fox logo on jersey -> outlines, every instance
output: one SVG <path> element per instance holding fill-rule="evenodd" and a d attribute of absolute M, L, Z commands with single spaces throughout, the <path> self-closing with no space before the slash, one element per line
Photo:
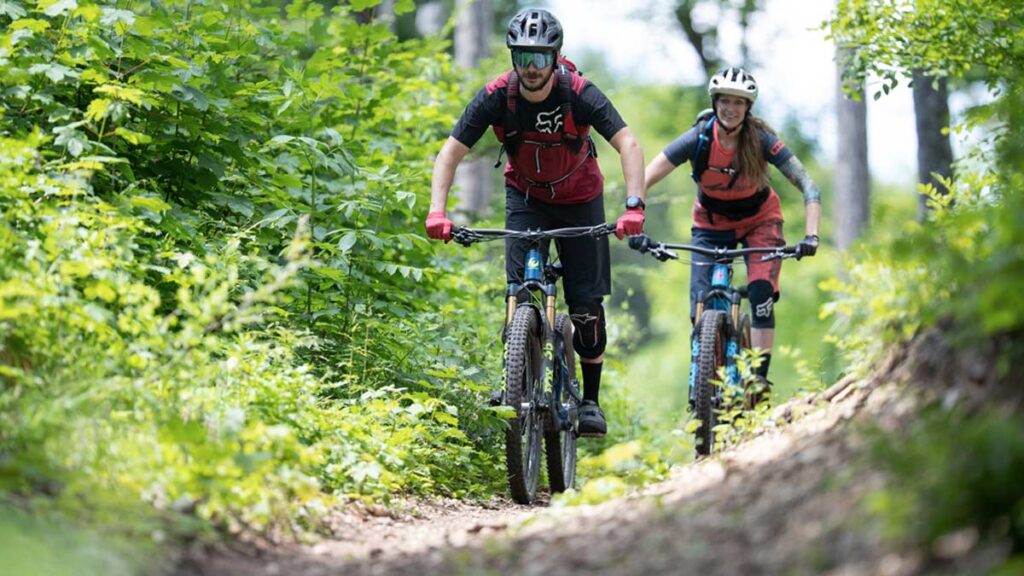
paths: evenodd
<path fill-rule="evenodd" d="M 537 131 L 542 133 L 551 134 L 558 132 L 562 128 L 563 122 L 563 118 L 561 110 L 557 109 L 549 112 L 542 112 L 537 115 L 537 120 L 536 127 Z"/>

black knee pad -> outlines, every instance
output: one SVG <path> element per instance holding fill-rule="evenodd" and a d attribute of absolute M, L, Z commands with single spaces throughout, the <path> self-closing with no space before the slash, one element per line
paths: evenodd
<path fill-rule="evenodd" d="M 587 304 L 575 304 L 570 307 L 570 317 L 575 329 L 573 340 L 574 349 L 581 358 L 592 359 L 600 357 L 604 352 L 607 340 L 605 318 L 602 304 L 598 301 Z"/>
<path fill-rule="evenodd" d="M 775 324 L 774 304 L 778 299 L 778 293 L 774 291 L 770 282 L 763 280 L 757 280 L 749 284 L 748 288 L 748 292 L 752 313 L 752 327 L 757 328 L 774 328 Z"/>

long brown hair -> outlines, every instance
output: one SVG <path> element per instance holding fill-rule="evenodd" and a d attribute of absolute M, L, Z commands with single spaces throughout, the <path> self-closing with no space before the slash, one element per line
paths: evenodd
<path fill-rule="evenodd" d="M 764 121 L 748 112 L 744 127 L 738 136 L 738 142 L 733 162 L 735 168 L 743 179 L 755 184 L 759 188 L 769 185 L 769 172 L 762 148 L 761 129 L 773 134 L 776 132 Z"/>

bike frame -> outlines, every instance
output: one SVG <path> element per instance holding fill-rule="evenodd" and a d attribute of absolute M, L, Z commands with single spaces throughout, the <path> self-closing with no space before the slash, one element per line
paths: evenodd
<path fill-rule="evenodd" d="M 741 303 L 745 295 L 743 291 L 734 288 L 732 284 L 733 272 L 733 261 L 737 256 L 723 256 L 712 263 L 711 288 L 707 293 L 698 294 L 693 333 L 699 331 L 699 323 L 705 309 L 715 310 L 727 313 L 727 329 L 729 336 L 726 343 L 726 373 L 725 384 L 735 390 L 742 390 L 742 382 L 736 360 L 740 353 L 741 326 L 740 325 Z M 691 370 L 689 384 L 689 400 L 693 403 L 696 370 Z M 723 392 L 719 387 L 714 396 L 716 409 L 721 407 Z M 691 353 L 694 360 L 699 353 L 697 338 L 691 338 L 693 342 Z"/>
<path fill-rule="evenodd" d="M 755 255 L 761 256 L 763 260 L 784 259 L 796 256 L 796 246 L 770 247 L 759 247 L 732 249 L 721 247 L 712 248 L 687 244 L 657 243 L 642 235 L 630 239 L 630 247 L 644 253 L 649 253 L 660 261 L 679 258 L 672 250 L 683 250 L 709 257 L 711 261 L 711 287 L 706 293 L 698 294 L 693 328 L 691 334 L 691 367 L 688 384 L 688 398 L 691 408 L 694 404 L 697 373 L 697 360 L 701 352 L 699 334 L 706 309 L 722 312 L 725 318 L 726 334 L 724 366 L 726 370 L 725 385 L 743 394 L 743 384 L 736 361 L 741 352 L 740 345 L 745 328 L 742 324 L 741 302 L 746 296 L 745 286 L 737 288 L 732 285 L 734 259 L 741 257 L 748 258 Z M 724 394 L 723 387 L 715 387 L 713 398 L 713 408 L 721 408 Z"/>
<path fill-rule="evenodd" d="M 544 348 L 542 367 L 542 381 L 550 381 L 554 398 L 561 397 L 561 380 L 552 368 L 555 337 L 554 330 L 558 290 L 557 282 L 561 275 L 560 268 L 549 264 L 550 244 L 545 251 L 541 243 L 552 239 L 583 236 L 597 237 L 614 233 L 614 224 L 602 224 L 594 226 L 522 231 L 503 229 L 472 229 L 458 226 L 453 231 L 453 240 L 467 246 L 475 242 L 498 239 L 513 239 L 526 241 L 531 244 L 527 252 L 522 282 L 507 284 L 505 326 L 509 324 L 517 308 L 525 305 L 533 307 L 542 321 Z M 561 428 L 571 425 L 571 415 L 560 409 L 558 415 Z M 579 391 L 570 385 L 568 391 L 578 403 L 583 399 Z M 525 292 L 531 299 L 522 303 L 519 296 Z"/>
<path fill-rule="evenodd" d="M 571 324 L 567 315 L 555 313 L 558 291 L 557 283 L 562 274 L 560 266 L 548 262 L 550 247 L 546 242 L 553 239 L 589 236 L 595 238 L 613 233 L 615 225 L 601 224 L 596 226 L 539 230 L 474 229 L 455 227 L 452 231 L 452 239 L 465 246 L 484 240 L 510 239 L 528 242 L 522 281 L 509 283 L 507 287 L 504 340 L 506 352 L 510 349 L 510 339 L 523 334 L 524 322 L 537 319 L 540 343 L 539 376 L 531 394 L 520 396 L 518 391 L 510 392 L 509 367 L 514 371 L 519 366 L 505 355 L 506 387 L 501 402 L 516 409 L 518 424 L 506 432 L 506 456 L 513 498 L 521 503 L 531 503 L 536 486 L 533 463 L 536 454 L 530 430 L 538 415 L 547 414 L 543 434 L 552 491 L 562 491 L 573 486 L 576 467 L 576 409 L 583 400 L 573 368 L 575 362 L 571 339 Z M 523 453 L 513 437 L 517 432 L 528 445 L 524 470 L 518 465 Z M 521 338 L 513 349 L 522 350 Z M 521 471 L 527 484 L 519 483 Z M 523 309 L 529 309 L 527 316 L 523 315 Z"/>
<path fill-rule="evenodd" d="M 507 298 L 505 326 L 510 322 L 517 308 L 521 306 L 532 306 L 542 321 L 544 349 L 542 364 L 542 381 L 550 380 L 553 397 L 561 398 L 561 381 L 553 371 L 553 353 L 555 342 L 555 312 L 558 293 L 557 281 L 561 276 L 560 269 L 548 264 L 548 251 L 541 249 L 539 241 L 528 249 L 522 283 L 510 283 L 507 288 Z M 562 427 L 570 425 L 570 415 L 565 411 L 560 409 L 557 414 Z M 580 392 L 570 385 L 569 390 L 577 402 L 581 401 Z M 525 291 L 533 301 L 520 302 L 518 297 Z"/>

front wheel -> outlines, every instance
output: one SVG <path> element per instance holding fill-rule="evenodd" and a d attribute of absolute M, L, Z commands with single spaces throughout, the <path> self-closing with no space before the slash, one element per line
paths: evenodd
<path fill-rule="evenodd" d="M 506 433 L 506 463 L 510 490 L 513 500 L 522 504 L 530 504 L 536 495 L 540 475 L 541 441 L 546 408 L 540 398 L 542 394 L 542 355 L 540 325 L 537 310 L 528 304 L 517 308 L 507 329 L 505 349 L 505 392 L 507 404 L 515 410 L 517 416 L 510 420 Z"/>
<path fill-rule="evenodd" d="M 697 340 L 697 353 L 690 370 L 694 371 L 694 407 L 695 417 L 700 421 L 696 433 L 696 450 L 698 455 L 707 455 L 712 452 L 714 444 L 714 428 L 716 424 L 715 405 L 715 382 L 718 378 L 718 368 L 726 365 L 726 319 L 724 311 L 706 310 L 701 317 L 694 336 Z"/>
<path fill-rule="evenodd" d="M 573 326 L 569 317 L 565 314 L 560 313 L 556 316 L 555 329 L 552 398 L 550 425 L 545 428 L 545 448 L 549 481 L 552 493 L 563 492 L 574 487 L 577 456 L 577 443 L 576 426 L 579 396 L 575 357 L 573 346 Z"/>

